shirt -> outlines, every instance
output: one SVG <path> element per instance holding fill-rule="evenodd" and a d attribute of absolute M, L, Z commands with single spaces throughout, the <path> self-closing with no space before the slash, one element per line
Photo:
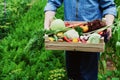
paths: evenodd
<path fill-rule="evenodd" d="M 47 11 L 51 11 L 49 10 L 54 11 L 56 11 L 58 7 L 59 8 L 62 4 L 63 2 L 64 4 L 64 17 L 65 21 L 89 21 L 97 19 L 102 19 L 103 16 L 107 14 L 111 14 L 115 16 L 116 16 L 116 8 L 115 4 L 113 0 L 48 0 L 48 1 L 47 5 L 46 5 L 44 10 Z"/>

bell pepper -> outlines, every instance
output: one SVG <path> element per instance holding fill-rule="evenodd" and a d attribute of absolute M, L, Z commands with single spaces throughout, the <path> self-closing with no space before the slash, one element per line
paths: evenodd
<path fill-rule="evenodd" d="M 73 38 L 72 42 L 78 42 L 78 38 Z"/>

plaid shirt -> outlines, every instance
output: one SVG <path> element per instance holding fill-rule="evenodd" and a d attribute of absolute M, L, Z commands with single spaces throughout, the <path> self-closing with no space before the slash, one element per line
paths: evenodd
<path fill-rule="evenodd" d="M 115 4 L 113 0 L 48 0 L 48 1 L 47 5 L 46 5 L 44 10 L 46 11 L 53 10 L 51 11 L 56 11 L 58 7 L 60 7 L 63 2 L 64 4 L 64 17 L 66 21 L 88 21 L 97 19 L 101 19 L 104 15 L 108 14 L 112 14 L 112 15 L 116 16 L 116 8 Z"/>

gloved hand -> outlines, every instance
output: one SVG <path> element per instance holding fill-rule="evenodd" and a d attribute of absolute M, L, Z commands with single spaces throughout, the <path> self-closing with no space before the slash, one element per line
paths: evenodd
<path fill-rule="evenodd" d="M 44 29 L 49 30 L 51 22 L 52 22 L 54 15 L 55 17 L 55 12 L 53 11 L 46 11 L 45 14 L 44 25 Z"/>
<path fill-rule="evenodd" d="M 113 24 L 114 20 L 114 15 L 108 14 L 106 16 L 105 14 L 106 22 L 107 26 L 111 26 Z M 108 34 L 107 38 L 109 41 L 112 36 L 112 28 L 111 27 L 107 29 L 107 34 Z"/>

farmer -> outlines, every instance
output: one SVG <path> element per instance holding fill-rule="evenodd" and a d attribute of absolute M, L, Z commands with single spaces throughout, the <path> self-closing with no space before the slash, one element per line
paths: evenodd
<path fill-rule="evenodd" d="M 64 4 L 64 20 L 67 21 L 91 21 L 97 19 L 102 19 L 103 17 L 106 18 L 106 24 L 109 26 L 113 24 L 114 18 L 116 15 L 116 9 L 115 4 L 113 0 L 48 0 L 48 1 L 45 7 L 45 16 L 44 27 L 45 29 L 49 29 L 50 24 L 52 20 L 55 15 L 57 8 L 59 8 L 63 2 Z M 99 54 L 100 56 L 99 52 L 94 52 L 96 53 L 90 52 L 86 52 L 70 51 L 66 51 L 66 63 L 67 73 L 69 80 L 98 80 L 97 76 L 98 74 L 98 66 Z M 108 37 L 106 38 L 110 39 L 112 35 L 111 33 L 112 29 L 110 28 L 107 29 Z M 61 15 L 60 13 L 59 15 Z"/>

